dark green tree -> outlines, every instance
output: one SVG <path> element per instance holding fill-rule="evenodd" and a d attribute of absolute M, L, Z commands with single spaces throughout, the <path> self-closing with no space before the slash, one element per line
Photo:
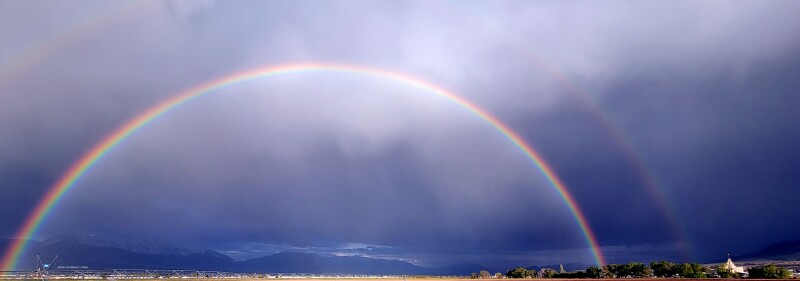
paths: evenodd
<path fill-rule="evenodd" d="M 653 271 L 650 267 L 645 265 L 643 273 L 642 278 L 650 278 L 654 277 Z"/>
<path fill-rule="evenodd" d="M 659 261 L 657 262 L 651 262 L 650 267 L 653 273 L 657 277 L 671 277 L 677 274 L 676 268 L 676 264 L 672 262 L 666 261 Z"/>
<path fill-rule="evenodd" d="M 750 278 L 773 279 L 787 279 L 793 276 L 791 272 L 784 268 L 778 267 L 773 264 L 769 264 L 761 266 L 753 267 L 748 269 L 748 273 Z"/>
<path fill-rule="evenodd" d="M 618 264 L 610 264 L 603 266 L 602 272 L 603 278 L 613 278 L 622 277 L 618 274 L 622 273 L 620 272 L 621 266 Z"/>
<path fill-rule="evenodd" d="M 533 277 L 530 271 L 522 267 L 518 267 L 511 270 L 506 273 L 506 276 L 510 278 L 531 278 Z"/>
<path fill-rule="evenodd" d="M 651 273 L 650 269 L 641 262 L 629 262 L 629 263 L 621 265 L 618 270 L 617 277 L 628 278 L 643 278 L 650 277 Z"/>
<path fill-rule="evenodd" d="M 604 277 L 603 276 L 603 271 L 600 267 L 596 266 L 592 266 L 588 268 L 587 268 L 585 272 L 586 272 L 588 278 L 595 278 L 595 279 Z"/>
<path fill-rule="evenodd" d="M 706 278 L 707 276 L 706 274 L 707 268 L 699 264 L 695 263 L 684 263 L 677 266 L 677 271 L 679 276 L 685 278 Z"/>

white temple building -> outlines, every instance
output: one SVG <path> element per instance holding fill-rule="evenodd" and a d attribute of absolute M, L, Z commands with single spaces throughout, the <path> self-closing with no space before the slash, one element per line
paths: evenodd
<path fill-rule="evenodd" d="M 734 273 L 737 273 L 742 274 L 746 273 L 744 267 L 740 266 L 736 266 L 732 261 L 730 257 L 729 255 L 726 264 L 723 266 L 727 269 Z"/>

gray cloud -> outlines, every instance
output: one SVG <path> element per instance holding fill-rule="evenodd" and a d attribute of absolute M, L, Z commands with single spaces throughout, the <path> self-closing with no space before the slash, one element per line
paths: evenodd
<path fill-rule="evenodd" d="M 798 132 L 795 125 L 798 21 L 796 2 L 570 2 L 344 2 L 176 1 L 144 5 L 96 27 L 80 29 L 80 23 L 117 8 L 104 2 L 87 2 L 83 5 L 30 1 L 0 3 L 0 69 L 15 78 L 0 82 L 0 219 L 4 235 L 10 235 L 50 184 L 98 139 L 135 114 L 190 86 L 242 69 L 298 61 L 326 61 L 364 65 L 413 74 L 461 94 L 503 119 L 540 150 L 573 192 L 612 261 L 680 257 L 675 245 L 689 244 L 695 259 L 712 259 L 728 252 L 742 252 L 778 240 L 796 238 L 800 229 L 785 222 L 799 219 L 789 206 L 796 196 Z M 264 80 L 198 99 L 167 114 L 113 150 L 68 194 L 44 226 L 42 236 L 72 231 L 161 238 L 252 255 L 251 245 L 279 245 L 262 251 L 315 247 L 332 254 L 348 243 L 388 246 L 381 254 L 433 265 L 467 260 L 502 265 L 590 260 L 577 228 L 555 191 L 510 142 L 455 105 L 396 83 L 357 75 L 310 73 Z M 586 93 L 623 134 L 660 182 L 688 241 L 679 242 L 610 131 L 562 79 Z M 21 72 L 11 63 L 39 42 L 52 42 L 58 46 Z M 753 226 L 742 231 L 740 218 Z"/>

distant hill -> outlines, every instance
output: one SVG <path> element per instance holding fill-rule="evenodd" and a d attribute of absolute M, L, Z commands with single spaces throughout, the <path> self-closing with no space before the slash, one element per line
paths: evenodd
<path fill-rule="evenodd" d="M 155 239 L 137 239 L 114 237 L 95 235 L 63 234 L 47 240 L 43 243 L 50 241 L 68 241 L 80 244 L 107 248 L 124 249 L 136 253 L 161 255 L 184 256 L 195 254 L 203 254 L 209 250 L 197 249 L 177 246 L 173 243 Z"/>
<path fill-rule="evenodd" d="M 749 253 L 733 257 L 732 258 L 736 260 L 771 260 L 794 261 L 800 261 L 800 239 L 797 240 L 785 241 L 772 244 L 765 247 L 759 250 Z"/>
<path fill-rule="evenodd" d="M 4 251 L 14 242 L 18 240 L 16 239 L 2 238 L 0 238 L 0 248 Z M 29 240 L 28 244 L 30 248 L 31 247 L 37 247 L 40 242 L 39 241 Z"/>
<path fill-rule="evenodd" d="M 229 257 L 214 251 L 208 251 L 183 255 L 171 254 L 153 254 L 139 253 L 126 249 L 103 247 L 81 244 L 73 241 L 55 240 L 50 240 L 39 243 L 38 247 L 31 247 L 30 253 L 48 257 L 53 257 L 58 254 L 59 258 L 55 266 L 84 266 L 94 269 L 124 268 L 139 269 L 192 269 L 225 270 L 234 267 L 235 261 Z"/>
<path fill-rule="evenodd" d="M 166 269 L 211 270 L 241 272 L 341 274 L 371 274 L 448 275 L 467 275 L 487 268 L 477 264 L 459 264 L 436 268 L 422 267 L 404 261 L 347 256 L 336 256 L 324 257 L 309 253 L 299 253 L 285 252 L 242 261 L 235 261 L 231 258 L 216 251 L 182 248 L 159 243 L 148 244 L 140 241 L 120 239 L 105 240 L 97 237 L 60 236 L 43 242 L 31 241 L 25 255 L 18 267 L 25 270 L 35 269 L 35 255 L 39 255 L 47 260 L 59 255 L 55 266 L 79 266 L 91 269 Z M 0 238 L 0 249 L 5 250 L 13 240 Z"/>

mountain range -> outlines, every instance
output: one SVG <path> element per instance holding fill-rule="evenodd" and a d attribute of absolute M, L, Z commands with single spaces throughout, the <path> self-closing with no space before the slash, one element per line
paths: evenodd
<path fill-rule="evenodd" d="M 57 255 L 59 256 L 53 267 L 75 267 L 91 269 L 170 269 L 203 270 L 238 272 L 286 273 L 339 274 L 359 274 L 376 275 L 381 274 L 398 275 L 402 274 L 415 275 L 468 275 L 488 268 L 477 264 L 458 264 L 442 267 L 422 267 L 405 261 L 352 256 L 322 256 L 311 253 L 283 252 L 241 261 L 237 261 L 217 251 L 176 247 L 163 242 L 125 239 L 112 239 L 71 235 L 65 235 L 43 241 L 29 241 L 26 257 L 21 259 L 18 268 L 28 270 L 36 268 L 35 255 L 40 255 L 46 264 Z M 13 241 L 9 239 L 0 239 L 0 249 L 5 249 Z"/>
<path fill-rule="evenodd" d="M 800 239 L 797 240 L 785 241 L 780 242 L 769 245 L 759 250 L 741 255 L 732 257 L 737 260 L 749 261 L 750 260 L 769 260 L 792 261 L 800 261 Z"/>

